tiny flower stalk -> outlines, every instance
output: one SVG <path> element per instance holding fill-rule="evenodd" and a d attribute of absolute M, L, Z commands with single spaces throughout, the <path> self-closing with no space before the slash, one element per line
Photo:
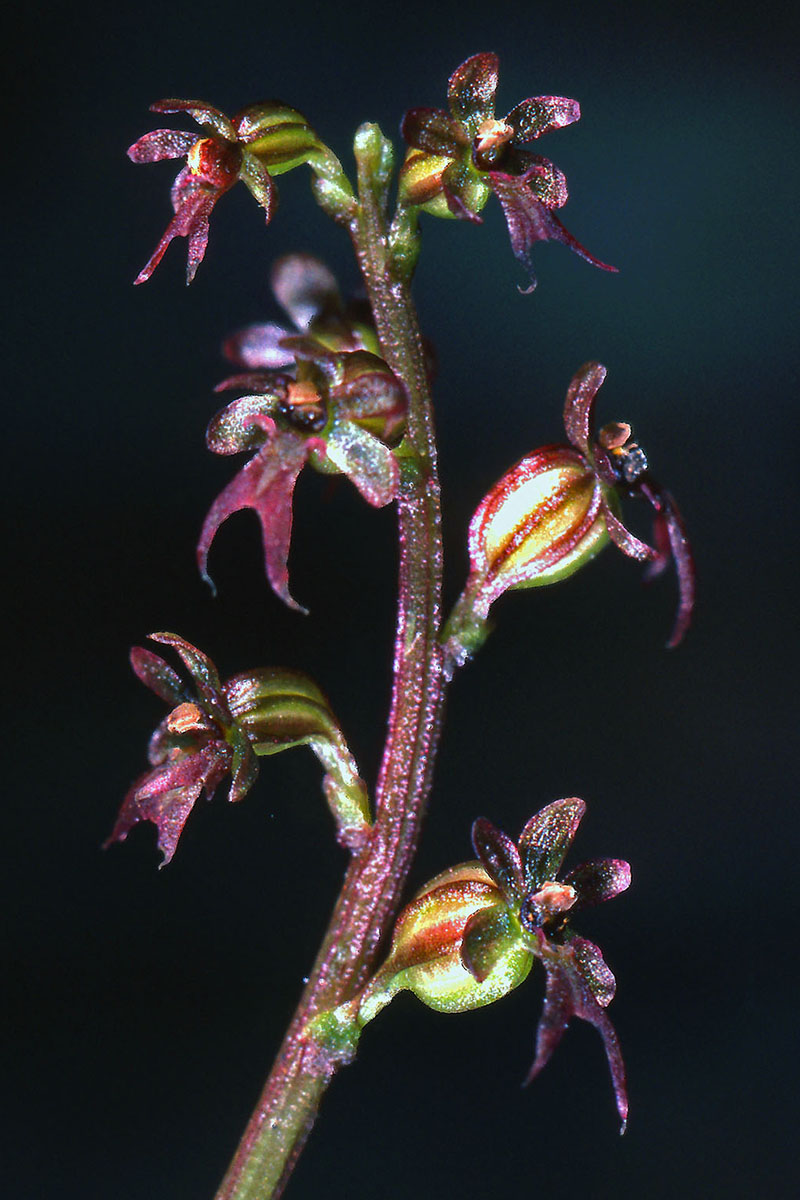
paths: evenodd
<path fill-rule="evenodd" d="M 578 371 L 569 385 L 564 412 L 564 427 L 570 444 L 545 447 L 522 459 L 490 491 L 476 510 L 469 527 L 470 574 L 465 588 L 444 629 L 445 668 L 448 678 L 476 652 L 489 632 L 487 619 L 490 607 L 506 590 L 543 586 L 563 580 L 592 560 L 611 541 L 627 556 L 650 564 L 649 578 L 675 562 L 679 586 L 678 612 L 668 646 L 676 646 L 688 628 L 694 603 L 694 568 L 683 522 L 673 498 L 650 478 L 645 454 L 633 440 L 628 423 L 611 422 L 594 435 L 593 412 L 596 395 L 607 373 L 601 364 L 589 362 Z M 643 496 L 655 511 L 656 549 L 641 541 L 623 523 L 619 515 L 622 496 Z"/>

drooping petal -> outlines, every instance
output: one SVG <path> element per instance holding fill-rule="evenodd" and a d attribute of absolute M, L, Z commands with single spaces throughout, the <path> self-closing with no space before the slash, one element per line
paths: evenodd
<path fill-rule="evenodd" d="M 236 734 L 231 764 L 232 779 L 228 797 L 230 802 L 238 802 L 244 797 L 254 784 L 259 773 L 259 762 L 244 733 L 234 726 Z"/>
<path fill-rule="evenodd" d="M 564 876 L 563 883 L 572 886 L 578 894 L 576 908 L 597 905 L 613 898 L 628 889 L 631 882 L 631 867 L 626 861 L 614 859 L 599 859 L 578 865 Z"/>
<path fill-rule="evenodd" d="M 197 549 L 198 566 L 204 579 L 214 588 L 206 566 L 209 548 L 221 524 L 234 513 L 245 508 L 253 508 L 261 523 L 266 576 L 274 591 L 290 607 L 302 612 L 306 611 L 291 596 L 288 586 L 288 568 L 287 563 L 292 527 L 292 497 L 297 478 L 309 452 L 319 439 L 305 439 L 283 432 L 272 439 L 238 474 L 220 494 L 212 505 L 203 524 Z"/>
<path fill-rule="evenodd" d="M 580 119 L 581 113 L 578 101 L 563 97 L 549 96 L 527 98 L 514 107 L 505 118 L 505 122 L 515 128 L 514 142 L 525 142 L 533 140 L 545 134 L 564 127 Z"/>
<path fill-rule="evenodd" d="M 396 496 L 399 483 L 399 469 L 393 453 L 382 441 L 350 420 L 340 420 L 335 423 L 325 442 L 325 457 L 349 477 L 367 501 L 375 507 L 381 507 L 391 502 Z"/>
<path fill-rule="evenodd" d="M 277 300 L 298 329 L 306 330 L 318 316 L 341 312 L 341 301 L 337 284 L 334 276 L 324 263 L 310 254 L 291 254 L 280 258 L 273 266 L 271 276 L 271 288 Z"/>
<path fill-rule="evenodd" d="M 158 113 L 172 113 L 187 112 L 203 128 L 232 142 L 236 142 L 236 132 L 232 123 L 227 117 L 213 106 L 201 101 L 173 99 L 165 99 L 150 105 L 150 111 Z"/>
<path fill-rule="evenodd" d="M 606 378 L 607 370 L 604 366 L 596 362 L 591 361 L 584 364 L 573 376 L 567 391 L 563 417 L 566 434 L 570 443 L 588 459 L 591 460 L 591 446 L 594 424 L 594 407 L 597 392 Z"/>
<path fill-rule="evenodd" d="M 269 322 L 249 325 L 229 336 L 222 345 L 223 353 L 231 361 L 250 369 L 262 367 L 267 368 L 278 368 L 291 365 L 294 361 L 294 356 L 279 344 L 287 334 L 287 329 L 274 323 Z"/>
<path fill-rule="evenodd" d="M 177 673 L 159 656 L 144 647 L 132 647 L 130 654 L 131 666 L 138 678 L 160 698 L 170 705 L 176 705 L 188 699 L 186 689 Z"/>
<path fill-rule="evenodd" d="M 519 839 L 519 848 L 524 870 L 527 891 L 538 888 L 546 881 L 554 880 L 562 864 L 586 809 L 584 802 L 578 798 L 567 798 L 549 804 L 527 822 Z"/>
<path fill-rule="evenodd" d="M 270 175 L 266 169 L 254 155 L 244 152 L 239 172 L 239 176 L 265 213 L 265 217 L 267 224 L 271 220 L 277 201 L 277 191 Z"/>
<path fill-rule="evenodd" d="M 508 946 L 515 936 L 510 913 L 504 903 L 476 911 L 469 919 L 464 929 L 460 950 L 461 962 L 479 983 L 482 983 L 502 960 L 507 952 Z"/>
<path fill-rule="evenodd" d="M 180 158 L 188 152 L 197 139 L 193 134 L 183 131 L 160 129 L 145 134 L 128 148 L 127 155 L 135 164 Z"/>
<path fill-rule="evenodd" d="M 616 516 L 606 498 L 604 496 L 601 505 L 605 524 L 612 542 L 627 556 L 639 561 L 651 560 L 657 557 L 657 551 L 630 532 L 627 528 Z"/>
<path fill-rule="evenodd" d="M 513 148 L 509 156 L 509 163 L 514 169 L 507 169 L 504 173 L 525 178 L 528 187 L 534 196 L 550 210 L 564 207 L 569 197 L 566 175 L 550 160 L 542 156 L 526 151 Z"/>
<path fill-rule="evenodd" d="M 179 174 L 173 186 L 172 197 L 175 214 L 151 257 L 133 283 L 140 284 L 148 280 L 163 257 L 170 242 L 177 237 L 187 237 L 189 241 L 187 261 L 187 283 L 191 282 L 204 255 L 208 239 L 208 226 L 209 216 L 220 194 L 197 181 L 185 167 Z"/>
<path fill-rule="evenodd" d="M 555 240 L 564 244 L 591 264 L 608 271 L 616 272 L 617 268 L 602 262 L 585 249 L 564 227 L 556 215 L 530 191 L 525 175 L 517 177 L 498 172 L 487 172 L 487 178 L 503 209 L 510 237 L 513 252 L 529 275 L 530 285 L 524 292 L 529 293 L 536 288 L 536 279 L 531 260 L 531 249 L 539 241 Z"/>
<path fill-rule="evenodd" d="M 104 846 L 124 841 L 133 826 L 141 821 L 151 821 L 158 829 L 157 845 L 163 856 L 161 866 L 166 865 L 172 858 L 187 819 L 204 788 L 209 799 L 227 770 L 228 748 L 222 743 L 214 743 L 189 756 L 147 773 L 136 782 L 127 794 L 112 832 Z"/>
<path fill-rule="evenodd" d="M 472 829 L 472 841 L 475 851 L 487 872 L 501 890 L 509 907 L 517 907 L 525 890 L 525 882 L 520 854 L 514 842 L 504 833 L 485 818 L 480 818 L 474 822 Z"/>
<path fill-rule="evenodd" d="M 675 571 L 678 576 L 678 610 L 675 614 L 675 622 L 666 647 L 671 650 L 680 643 L 691 623 L 696 585 L 694 574 L 694 559 L 683 519 L 671 493 L 659 489 L 650 481 L 644 481 L 639 490 L 656 510 L 655 530 L 658 553 L 646 577 L 651 578 L 660 574 L 671 558 L 675 565 Z"/>
<path fill-rule="evenodd" d="M 463 125 L 470 140 L 474 138 L 481 123 L 494 116 L 499 64 L 497 55 L 493 53 L 480 53 L 469 58 L 454 71 L 448 82 L 448 98 L 453 117 Z"/>
<path fill-rule="evenodd" d="M 461 149 L 469 144 L 469 139 L 459 122 L 440 109 L 417 107 L 406 112 L 401 124 L 401 135 L 408 144 L 431 155 L 453 157 L 457 155 Z"/>
<path fill-rule="evenodd" d="M 590 978 L 603 997 L 609 985 L 597 968 L 595 955 L 584 947 L 575 948 L 575 943 L 584 941 L 576 938 L 566 946 L 546 948 L 543 961 L 547 975 L 545 1002 L 537 1032 L 536 1058 L 524 1083 L 529 1083 L 544 1067 L 559 1043 L 572 1017 L 577 1017 L 595 1026 L 602 1037 L 611 1074 L 617 1107 L 621 1120 L 621 1134 L 626 1130 L 628 1104 L 624 1062 L 616 1033 L 603 1007 L 598 1003 L 590 983 Z M 591 947 L 593 951 L 603 959 L 596 947 Z"/>

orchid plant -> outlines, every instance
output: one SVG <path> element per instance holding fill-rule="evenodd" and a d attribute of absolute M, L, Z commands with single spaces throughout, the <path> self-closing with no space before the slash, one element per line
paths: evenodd
<path fill-rule="evenodd" d="M 130 656 L 135 674 L 170 708 L 149 742 L 150 769 L 132 785 L 108 842 L 120 842 L 139 821 L 154 824 L 164 865 L 172 859 L 194 805 L 230 777 L 229 800 L 238 802 L 255 786 L 262 757 L 296 746 L 309 746 L 323 767 L 323 789 L 339 840 L 351 857 L 326 936 L 283 1043 L 216 1200 L 264 1200 L 281 1194 L 315 1120 L 329 1080 L 356 1055 L 363 1028 L 403 989 L 433 1008 L 452 1014 L 496 1002 L 524 980 L 537 960 L 545 973 L 545 999 L 529 1081 L 544 1067 L 573 1017 L 594 1024 L 604 1042 L 622 1129 L 629 1113 L 623 1059 L 607 1010 L 617 984 L 599 949 L 572 930 L 574 913 L 626 891 L 632 874 L 623 860 L 602 859 L 559 873 L 586 806 L 576 797 L 549 802 L 527 822 L 517 844 L 482 816 L 471 827 L 475 860 L 446 869 L 401 906 L 430 788 L 447 684 L 486 641 L 491 606 L 506 590 L 544 586 L 569 578 L 611 543 L 656 575 L 674 563 L 680 600 L 668 646 L 678 645 L 689 626 L 694 600 L 694 569 L 685 527 L 674 498 L 654 481 L 628 423 L 616 421 L 594 430 L 594 404 L 607 370 L 587 362 L 570 381 L 564 411 L 566 443 L 534 449 L 509 470 L 479 503 L 469 529 L 470 572 L 460 597 L 447 617 L 441 607 L 442 544 L 430 350 L 420 333 L 410 287 L 420 248 L 422 214 L 475 223 L 492 193 L 503 208 L 512 248 L 535 288 L 531 251 L 539 240 L 560 241 L 596 267 L 614 270 L 584 249 L 556 215 L 568 198 L 561 170 L 526 146 L 580 119 L 578 101 L 556 96 L 532 96 L 497 118 L 498 58 L 481 52 L 460 65 L 448 80 L 448 109 L 411 108 L 400 127 L 408 148 L 392 189 L 396 153 L 377 125 L 363 124 L 355 134 L 355 181 L 301 113 L 279 102 L 252 105 L 230 119 L 206 102 L 161 100 L 152 111 L 193 117 L 200 133 L 162 128 L 144 135 L 127 152 L 133 161 L 184 160 L 171 193 L 174 216 L 136 283 L 148 280 L 175 238 L 187 238 L 189 283 L 207 250 L 210 214 L 222 195 L 241 180 L 271 221 L 280 173 L 307 165 L 316 202 L 351 236 L 367 303 L 346 305 L 327 266 L 306 254 L 285 255 L 273 267 L 272 291 L 291 324 L 259 323 L 228 335 L 223 351 L 238 370 L 216 390 L 237 393 L 209 423 L 206 444 L 215 454 L 252 454 L 208 510 L 196 547 L 199 570 L 208 583 L 210 547 L 230 516 L 249 507 L 260 519 L 266 580 L 280 601 L 304 613 L 288 586 L 293 492 L 302 468 L 347 475 L 369 505 L 398 507 L 399 583 L 392 697 L 381 770 L 373 788 L 363 779 L 327 698 L 309 676 L 285 666 L 251 668 L 222 681 L 210 657 L 174 633 L 153 633 L 152 640 L 177 655 L 183 675 L 151 649 L 136 647 Z M 628 529 L 621 508 L 629 498 L 643 498 L 655 513 L 652 547 Z"/>

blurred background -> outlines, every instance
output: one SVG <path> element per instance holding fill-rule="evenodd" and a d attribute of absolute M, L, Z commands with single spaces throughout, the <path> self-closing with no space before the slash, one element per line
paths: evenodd
<path fill-rule="evenodd" d="M 358 283 L 346 236 L 314 207 L 304 170 L 280 179 L 281 206 L 268 230 L 246 190 L 236 188 L 214 211 L 209 252 L 190 291 L 184 287 L 185 243 L 176 242 L 149 284 L 130 287 L 168 222 L 172 164 L 133 167 L 124 148 L 156 124 L 147 105 L 166 95 L 202 97 L 228 112 L 273 95 L 301 108 L 348 167 L 355 125 L 372 118 L 393 138 L 406 107 L 443 105 L 448 74 L 468 55 L 491 48 L 501 55 L 499 113 L 531 94 L 578 97 L 584 119 L 541 144 L 570 180 L 565 225 L 620 275 L 600 273 L 555 243 L 535 249 L 539 290 L 524 297 L 498 205 L 488 205 L 482 228 L 427 218 L 415 292 L 425 333 L 435 343 L 449 601 L 464 582 L 468 518 L 487 489 L 522 453 L 562 438 L 561 409 L 569 377 L 589 357 L 609 366 L 597 416 L 631 421 L 657 476 L 678 498 L 695 546 L 700 581 L 696 622 L 680 650 L 664 651 L 677 598 L 674 576 L 644 588 L 637 565 L 610 551 L 565 585 L 504 597 L 490 643 L 453 685 L 427 825 L 410 886 L 469 856 L 469 825 L 482 814 L 513 834 L 547 801 L 577 793 L 589 806 L 574 854 L 628 857 L 635 877 L 629 894 L 583 919 L 580 932 L 599 941 L 620 985 L 612 1010 L 630 1071 L 631 1125 L 621 1140 L 601 1044 L 595 1030 L 575 1024 L 544 1074 L 523 1092 L 543 990 L 537 974 L 499 1005 L 458 1017 L 440 1016 L 401 996 L 365 1034 L 357 1063 L 337 1077 L 288 1194 L 293 1197 L 498 1198 L 528 1192 L 560 1198 L 796 1195 L 798 815 L 795 800 L 795 472 L 797 212 L 796 61 L 788 6 L 602 3 L 293 5 L 137 2 L 105 11 L 57 4 L 25 11 L 30 35 L 10 65 L 8 251 L 13 287 L 6 321 L 9 646 L 7 793 L 4 815 L 11 1108 L 3 1130 L 8 1196 L 127 1200 L 211 1198 L 257 1096 L 315 955 L 346 861 L 334 842 L 314 759 L 300 750 L 264 763 L 257 789 L 239 806 L 199 803 L 170 868 L 158 872 L 154 828 L 140 825 L 122 847 L 99 851 L 164 707 L 129 672 L 127 650 L 154 629 L 173 629 L 209 652 L 223 674 L 276 663 L 310 671 L 329 695 L 368 781 L 377 774 L 388 701 L 395 565 L 394 512 L 367 509 L 350 485 L 304 474 L 297 492 L 292 588 L 312 616 L 290 614 L 265 586 L 254 516 L 231 519 L 213 548 L 216 600 L 197 577 L 193 551 L 202 516 L 235 467 L 203 448 L 224 335 L 250 321 L 278 318 L 267 284 L 270 262 L 291 249 L 323 255 L 351 291 Z"/>

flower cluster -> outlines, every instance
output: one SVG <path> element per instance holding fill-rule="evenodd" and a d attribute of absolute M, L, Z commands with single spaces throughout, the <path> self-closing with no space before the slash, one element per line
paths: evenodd
<path fill-rule="evenodd" d="M 463 62 L 450 77 L 448 88 L 449 111 L 417 107 L 406 113 L 401 130 L 410 147 L 400 175 L 400 197 L 402 203 L 419 206 L 435 215 L 480 221 L 479 212 L 494 192 L 505 214 L 513 252 L 529 274 L 529 292 L 537 285 L 531 262 L 531 249 L 538 241 L 558 240 L 589 262 L 605 270 L 617 270 L 593 256 L 566 230 L 556 214 L 569 198 L 565 176 L 550 160 L 525 149 L 524 145 L 580 119 L 579 102 L 564 97 L 542 96 L 522 100 L 504 118 L 495 117 L 495 96 L 498 79 L 498 59 L 494 53 L 480 53 Z"/>
<path fill-rule="evenodd" d="M 190 677 L 189 685 L 158 654 L 138 646 L 131 651 L 132 668 L 141 681 L 173 708 L 153 733 L 147 754 L 152 768 L 137 780 L 127 794 L 108 842 L 124 841 L 133 826 L 142 820 L 154 823 L 158 830 L 158 846 L 165 866 L 172 858 L 188 816 L 204 790 L 209 800 L 226 775 L 232 776 L 228 800 L 240 801 L 253 786 L 259 771 L 258 757 L 299 745 L 310 745 L 327 772 L 322 785 L 337 822 L 340 841 L 355 845 L 369 824 L 369 807 L 365 788 L 324 695 L 311 679 L 296 670 L 258 669 L 238 674 L 223 683 L 213 662 L 201 651 L 174 633 L 156 633 L 150 640 L 174 648 Z"/>
<path fill-rule="evenodd" d="M 446 871 L 425 885 L 398 917 L 387 961 L 354 1004 L 356 1021 L 362 1025 L 373 1018 L 399 991 L 410 990 L 428 1006 L 443 1012 L 461 1012 L 485 1005 L 508 993 L 523 981 L 538 958 L 546 974 L 545 1004 L 538 1026 L 535 1059 L 525 1082 L 532 1080 L 545 1066 L 573 1017 L 595 1025 L 603 1039 L 623 1131 L 628 1109 L 624 1065 L 616 1033 L 605 1011 L 615 994 L 615 980 L 597 945 L 575 934 L 570 923 L 576 911 L 611 899 L 630 887 L 630 865 L 619 859 L 602 859 L 577 865 L 559 880 L 558 875 L 586 808 L 581 799 L 569 798 L 547 805 L 525 825 L 517 844 L 485 818 L 474 822 L 472 838 L 477 860 Z"/>

